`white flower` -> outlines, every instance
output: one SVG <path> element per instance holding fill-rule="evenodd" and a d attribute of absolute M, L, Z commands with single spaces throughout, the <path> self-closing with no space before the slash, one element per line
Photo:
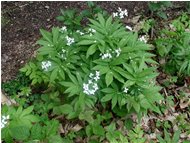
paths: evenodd
<path fill-rule="evenodd" d="M 118 17 L 118 12 L 114 12 L 116 13 L 113 13 L 113 17 Z"/>
<path fill-rule="evenodd" d="M 79 30 L 75 31 L 81 35 L 84 35 L 84 33 Z"/>
<path fill-rule="evenodd" d="M 60 30 L 62 33 L 66 31 L 67 31 L 67 27 L 65 26 L 63 26 Z"/>
<path fill-rule="evenodd" d="M 117 11 L 118 12 L 113 13 L 113 17 L 120 17 L 118 18 L 122 19 L 126 16 L 128 16 L 128 12 L 125 8 L 125 10 L 123 10 L 119 7 Z"/>
<path fill-rule="evenodd" d="M 73 40 L 75 39 L 68 36 L 67 36 L 65 37 L 67 41 L 67 45 L 69 46 L 76 41 Z"/>
<path fill-rule="evenodd" d="M 123 92 L 126 93 L 128 92 L 128 88 L 125 87 Z"/>
<path fill-rule="evenodd" d="M 94 95 L 97 90 L 99 89 L 98 86 L 97 82 L 100 78 L 100 72 L 98 71 L 96 71 L 96 74 L 89 73 L 91 74 L 89 75 L 90 79 L 89 79 L 87 84 L 85 83 L 83 83 L 83 92 L 88 95 Z"/>
<path fill-rule="evenodd" d="M 122 10 L 119 6 L 118 8 L 118 12 L 121 12 Z"/>
<path fill-rule="evenodd" d="M 92 82 L 92 80 L 88 80 L 88 83 L 91 84 Z"/>
<path fill-rule="evenodd" d="M 126 26 L 126 29 L 130 30 L 131 31 L 132 31 L 132 27 L 128 26 Z"/>
<path fill-rule="evenodd" d="M 90 73 L 89 77 L 92 78 L 93 78 L 94 74 Z"/>
<path fill-rule="evenodd" d="M 91 28 L 89 28 L 89 32 L 96 33 L 96 30 Z"/>
<path fill-rule="evenodd" d="M 116 56 L 117 57 L 120 55 L 121 51 L 121 49 L 119 48 L 115 50 Z"/>
<path fill-rule="evenodd" d="M 147 43 L 147 39 L 145 38 L 145 34 L 143 37 L 142 35 L 139 39 L 139 40 L 144 42 Z"/>
<path fill-rule="evenodd" d="M 5 127 L 8 122 L 9 118 L 9 115 L 5 116 L 2 116 L 1 119 L 1 129 Z"/>
<path fill-rule="evenodd" d="M 41 66 L 44 71 L 48 71 L 48 68 L 51 67 L 51 62 L 49 61 L 43 61 L 41 65 Z"/>
<path fill-rule="evenodd" d="M 65 53 L 67 51 L 64 49 L 62 49 L 62 52 Z"/>

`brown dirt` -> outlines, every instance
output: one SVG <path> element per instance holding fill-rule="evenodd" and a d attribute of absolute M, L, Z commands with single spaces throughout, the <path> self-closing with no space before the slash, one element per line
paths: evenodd
<path fill-rule="evenodd" d="M 5 2 L 1 2 L 1 8 L 2 16 L 6 18 L 9 22 L 4 25 L 2 25 L 1 30 L 2 30 L 1 37 L 2 37 L 1 42 L 2 42 L 1 47 L 2 47 L 1 52 L 2 52 L 1 56 L 1 66 L 2 64 L 1 72 L 2 82 L 4 82 L 14 78 L 18 72 L 19 68 L 21 68 L 32 56 L 34 52 L 38 47 L 35 43 L 40 37 L 39 29 L 42 28 L 46 29 L 50 29 L 54 26 L 61 26 L 59 22 L 55 19 L 60 13 L 61 8 L 67 9 L 72 8 L 76 8 L 80 10 L 87 8 L 86 2 L 7 2 L 3 1 Z M 138 2 L 134 1 L 132 2 L 128 1 L 122 2 L 117 2 L 111 1 L 113 2 L 97 2 L 97 4 L 110 13 L 115 12 L 119 7 L 127 9 L 129 13 L 129 17 L 132 17 L 140 13 L 148 13 L 147 2 Z"/>

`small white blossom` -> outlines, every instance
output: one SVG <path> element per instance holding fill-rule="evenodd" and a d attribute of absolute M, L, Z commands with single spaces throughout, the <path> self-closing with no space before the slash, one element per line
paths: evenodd
<path fill-rule="evenodd" d="M 121 51 L 121 49 L 119 48 L 115 50 L 116 56 L 117 57 L 120 55 Z"/>
<path fill-rule="evenodd" d="M 89 28 L 89 32 L 96 33 L 96 30 L 91 28 Z"/>
<path fill-rule="evenodd" d="M 10 118 L 8 114 L 7 116 L 2 116 L 1 119 L 1 129 L 5 127 L 8 122 L 9 118 Z"/>
<path fill-rule="evenodd" d="M 65 37 L 67 41 L 67 45 L 69 46 L 76 41 L 73 40 L 75 39 L 68 36 L 67 36 Z"/>
<path fill-rule="evenodd" d="M 84 35 L 84 33 L 79 30 L 75 31 L 81 35 Z"/>
<path fill-rule="evenodd" d="M 139 40 L 144 42 L 147 43 L 147 38 L 144 37 L 146 36 L 141 36 L 139 39 Z"/>
<path fill-rule="evenodd" d="M 122 19 L 126 16 L 128 16 L 128 12 L 125 8 L 125 10 L 123 10 L 119 7 L 116 13 L 115 11 L 113 14 L 113 17 L 120 17 L 118 18 Z"/>
<path fill-rule="evenodd" d="M 89 77 L 92 78 L 93 78 L 94 74 L 90 73 Z"/>
<path fill-rule="evenodd" d="M 128 92 L 128 88 L 125 87 L 123 92 L 126 93 Z"/>
<path fill-rule="evenodd" d="M 132 31 L 132 27 L 128 26 L 126 26 L 126 29 L 130 30 L 131 31 Z"/>
<path fill-rule="evenodd" d="M 118 17 L 118 12 L 114 12 L 116 13 L 113 13 L 113 17 Z"/>
<path fill-rule="evenodd" d="M 49 61 L 43 61 L 41 66 L 44 71 L 48 71 L 48 68 L 51 67 L 51 62 Z"/>
<path fill-rule="evenodd" d="M 96 71 L 96 74 L 89 73 L 91 74 L 89 75 L 90 79 L 89 79 L 87 84 L 85 83 L 83 83 L 83 92 L 88 95 L 94 95 L 97 90 L 99 89 L 98 86 L 97 82 L 100 78 L 100 72 L 98 71 Z"/>
<path fill-rule="evenodd" d="M 63 26 L 60 30 L 62 33 L 66 31 L 67 31 L 67 27 L 65 26 Z"/>

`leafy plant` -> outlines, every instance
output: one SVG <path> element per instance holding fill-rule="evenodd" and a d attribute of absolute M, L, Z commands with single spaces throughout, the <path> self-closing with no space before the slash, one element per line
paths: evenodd
<path fill-rule="evenodd" d="M 38 50 L 37 56 L 31 62 L 21 69 L 32 81 L 33 86 L 43 86 L 45 90 L 45 94 L 41 94 L 40 100 L 33 102 L 34 106 L 34 111 L 39 114 L 43 115 L 47 117 L 48 113 L 54 116 L 60 115 L 65 117 L 70 120 L 73 119 L 78 119 L 84 122 L 85 126 L 85 132 L 91 143 L 94 137 L 101 141 L 106 139 L 110 141 L 127 141 L 127 138 L 124 137 L 122 133 L 114 131 L 114 123 L 108 126 L 112 119 L 112 112 L 104 113 L 105 110 L 111 111 L 112 109 L 114 115 L 123 117 L 135 112 L 139 118 L 150 110 L 160 114 L 160 109 L 156 106 L 156 102 L 162 101 L 162 97 L 159 93 L 160 87 L 155 84 L 155 79 L 158 74 L 156 72 L 156 67 L 150 66 L 152 65 L 156 66 L 157 63 L 151 58 L 155 55 L 151 53 L 150 54 L 151 46 L 138 39 L 138 35 L 139 34 L 127 31 L 125 27 L 120 23 L 119 19 L 105 18 L 102 14 L 98 13 L 96 19 L 89 19 L 90 23 L 86 28 L 74 31 L 65 26 L 61 28 L 55 27 L 52 28 L 51 32 L 41 29 L 42 38 L 37 43 L 41 46 Z M 135 134 L 141 133 L 139 129 L 134 129 Z M 113 128 L 110 132 L 105 128 Z M 115 140 L 110 136 L 112 135 L 118 139 Z M 70 138 L 65 138 L 66 139 L 69 143 Z M 143 141 L 144 139 L 138 139 L 136 140 Z M 132 132 L 131 136 L 130 140 L 132 140 Z"/>
<path fill-rule="evenodd" d="M 167 19 L 167 16 L 165 12 L 163 12 L 167 9 L 166 8 L 172 7 L 172 2 L 168 1 L 157 1 L 155 2 L 149 2 L 148 5 L 149 8 L 152 13 L 155 14 L 160 17 L 164 19 Z"/>
<path fill-rule="evenodd" d="M 164 129 L 164 138 L 163 138 L 159 135 L 157 135 L 157 137 L 160 143 L 178 143 L 179 142 L 180 134 L 181 133 L 180 130 L 176 131 L 173 136 L 172 138 L 165 128 Z"/>
<path fill-rule="evenodd" d="M 87 21 L 86 17 L 90 18 L 94 18 L 95 17 L 97 13 L 102 13 L 106 14 L 106 12 L 101 9 L 101 7 L 97 6 L 95 2 L 89 1 L 87 3 L 88 9 L 82 10 L 80 13 L 78 9 L 71 9 L 65 10 L 61 9 L 61 15 L 57 17 L 57 20 L 63 22 L 63 24 L 67 26 L 70 29 L 68 30 L 72 30 L 81 29 L 82 25 L 82 21 L 83 23 Z"/>
<path fill-rule="evenodd" d="M 158 50 L 158 52 L 161 56 L 165 58 L 166 62 L 166 63 L 164 66 L 165 70 L 170 73 L 172 74 L 176 74 L 186 76 L 190 75 L 190 56 L 189 58 L 190 52 L 190 44 L 189 46 L 190 38 L 190 33 L 187 31 L 185 30 L 189 29 L 190 25 L 190 21 L 187 15 L 188 14 L 184 14 L 172 22 L 172 29 L 170 30 L 165 30 L 167 29 L 162 30 L 161 35 L 156 41 L 156 45 Z"/>
<path fill-rule="evenodd" d="M 12 96 L 16 95 L 22 88 L 29 86 L 30 82 L 29 78 L 22 73 L 20 72 L 15 79 L 2 83 L 2 88 L 5 93 L 7 93 L 7 95 Z"/>

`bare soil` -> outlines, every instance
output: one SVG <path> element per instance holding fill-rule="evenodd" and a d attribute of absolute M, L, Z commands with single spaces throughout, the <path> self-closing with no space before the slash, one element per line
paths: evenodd
<path fill-rule="evenodd" d="M 17 74 L 19 69 L 31 58 L 34 52 L 38 47 L 35 43 L 40 37 L 39 29 L 42 28 L 46 29 L 50 29 L 54 26 L 62 26 L 55 18 L 60 14 L 60 9 L 63 8 L 63 9 L 76 8 L 80 10 L 84 10 L 87 6 L 86 2 L 1 2 L 2 6 L 1 8 L 2 16 L 8 21 L 6 24 L 2 24 L 1 31 L 2 29 L 1 38 L 2 36 L 1 43 L 1 53 L 2 51 L 1 58 L 1 72 L 2 82 L 4 82 L 14 78 Z M 143 13 L 147 6 L 147 2 L 132 2 L 126 1 L 128 2 L 97 2 L 97 4 L 110 13 L 116 11 L 119 7 L 127 9 L 129 13 L 129 17 L 135 16 L 135 14 L 139 13 Z"/>

